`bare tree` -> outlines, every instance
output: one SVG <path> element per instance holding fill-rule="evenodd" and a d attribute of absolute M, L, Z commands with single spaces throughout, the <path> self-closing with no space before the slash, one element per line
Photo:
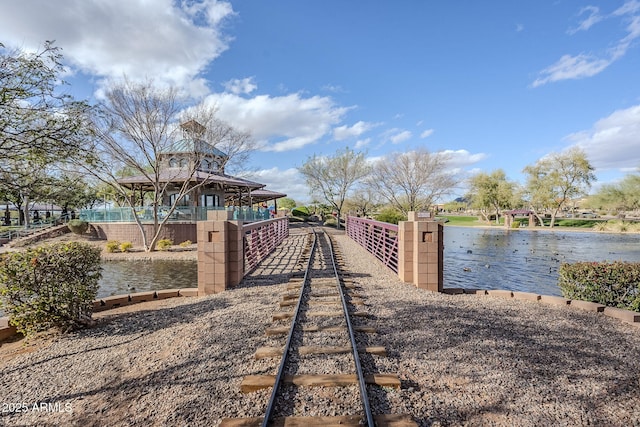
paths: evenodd
<path fill-rule="evenodd" d="M 122 83 L 116 84 L 106 93 L 106 99 L 95 118 L 96 139 L 92 151 L 95 155 L 91 162 L 85 165 L 87 172 L 115 189 L 130 208 L 141 234 L 145 251 L 153 251 L 161 235 L 161 230 L 184 198 L 189 194 L 208 183 L 213 173 L 200 169 L 202 157 L 212 146 L 221 145 L 224 149 L 233 150 L 233 156 L 246 156 L 249 136 L 237 132 L 213 117 L 214 111 L 201 108 L 194 109 L 192 113 L 179 114 L 179 106 L 176 89 L 155 87 L 151 81 L 133 83 L 125 79 Z M 161 154 L 168 151 L 178 138 L 180 132 L 187 132 L 193 145 L 189 163 L 179 168 L 170 168 L 162 162 Z M 136 203 L 145 201 L 135 197 L 122 172 L 129 176 L 134 175 L 139 182 L 144 182 L 153 222 L 152 232 L 147 232 L 136 209 Z M 160 211 L 170 190 L 173 201 L 167 206 L 168 210 Z M 190 127 L 181 129 L 177 124 L 178 119 L 185 121 L 193 120 Z M 220 171 L 231 156 L 221 156 Z M 204 123 L 195 122 L 196 117 Z"/>
<path fill-rule="evenodd" d="M 317 194 L 337 211 L 338 223 L 340 229 L 340 217 L 344 202 L 349 192 L 355 184 L 369 174 L 370 168 L 363 153 L 356 153 L 348 148 L 337 152 L 333 157 L 324 157 L 313 154 L 298 170 L 305 178 L 312 193 Z"/>
<path fill-rule="evenodd" d="M 386 201 L 406 215 L 410 211 L 429 210 L 438 199 L 450 193 L 459 182 L 457 177 L 448 170 L 449 157 L 443 153 L 437 153 L 433 154 L 424 149 L 400 153 L 393 153 L 376 162 L 371 175 L 367 181 L 368 185 L 375 189 Z"/>

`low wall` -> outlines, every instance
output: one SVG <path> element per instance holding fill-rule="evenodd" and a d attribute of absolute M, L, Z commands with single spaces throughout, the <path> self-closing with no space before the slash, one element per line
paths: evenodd
<path fill-rule="evenodd" d="M 139 226 L 135 223 L 113 222 L 115 223 L 90 223 L 98 238 L 106 240 L 113 240 L 121 242 L 130 242 L 135 246 L 142 246 L 143 243 Z M 196 223 L 192 222 L 184 223 L 171 222 L 164 225 L 161 231 L 160 239 L 170 239 L 176 245 L 188 240 L 194 243 L 197 243 Z M 153 231 L 153 224 L 142 224 L 149 236 Z"/>

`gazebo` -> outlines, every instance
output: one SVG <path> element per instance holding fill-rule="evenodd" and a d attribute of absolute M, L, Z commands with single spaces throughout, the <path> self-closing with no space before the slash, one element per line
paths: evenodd
<path fill-rule="evenodd" d="M 118 184 L 129 190 L 143 202 L 146 193 L 154 191 L 154 185 L 159 184 L 164 188 L 163 199 L 159 211 L 166 215 L 171 214 L 166 225 L 168 229 L 174 229 L 175 239 L 188 239 L 195 242 L 195 221 L 207 219 L 207 210 L 233 209 L 235 219 L 251 221 L 270 218 L 270 213 L 262 208 L 256 213 L 251 207 L 257 203 L 263 203 L 286 196 L 286 194 L 265 190 L 265 184 L 226 174 L 224 168 L 230 157 L 199 137 L 205 134 L 203 126 L 193 120 L 181 125 L 183 138 L 168 145 L 157 154 L 159 173 L 152 181 L 149 175 L 126 176 L 118 180 Z M 84 217 L 95 225 L 99 223 L 104 236 L 114 235 L 117 241 L 126 228 L 123 223 L 131 223 L 135 221 L 130 208 L 110 209 L 87 210 L 83 211 Z M 137 219 L 144 223 L 153 219 L 148 206 L 136 207 Z M 187 194 L 179 197 L 184 186 L 191 187 Z M 175 205 L 176 209 L 171 211 L 170 207 Z"/>
<path fill-rule="evenodd" d="M 514 220 L 516 216 L 520 215 L 521 216 L 528 216 L 529 226 L 534 227 L 536 223 L 536 219 L 533 211 L 524 209 L 515 209 L 517 210 L 504 211 L 503 213 L 505 217 L 505 221 L 504 223 L 506 228 L 511 228 Z"/>
<path fill-rule="evenodd" d="M 286 194 L 264 190 L 265 184 L 225 174 L 225 166 L 229 159 L 228 155 L 199 137 L 205 134 L 206 129 L 198 122 L 192 120 L 182 124 L 183 138 L 171 144 L 158 153 L 158 162 L 161 170 L 158 181 L 165 186 L 167 190 L 162 204 L 169 206 L 174 204 L 184 183 L 198 187 L 178 202 L 178 206 L 214 209 L 232 205 L 237 208 L 250 207 L 255 203 L 260 203 L 286 196 Z M 140 175 L 120 179 L 117 183 L 142 196 L 147 192 L 154 190 L 148 176 Z"/>

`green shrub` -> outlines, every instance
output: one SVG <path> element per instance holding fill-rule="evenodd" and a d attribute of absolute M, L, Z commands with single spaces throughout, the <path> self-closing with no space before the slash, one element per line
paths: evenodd
<path fill-rule="evenodd" d="M 324 221 L 323 225 L 328 226 L 337 227 L 338 221 L 337 223 L 337 219 L 333 217 L 329 217 Z"/>
<path fill-rule="evenodd" d="M 380 211 L 376 216 L 375 214 L 375 220 L 392 224 L 397 224 L 401 221 L 406 221 L 407 217 L 403 213 L 396 209 L 392 208 L 385 208 Z"/>
<path fill-rule="evenodd" d="M 297 207 L 292 210 L 291 213 L 294 216 L 304 218 L 308 217 L 310 214 L 309 209 L 304 206 L 300 206 L 302 207 Z"/>
<path fill-rule="evenodd" d="M 110 253 L 112 253 L 120 249 L 120 242 L 111 240 L 113 241 L 108 241 L 106 244 L 106 251 Z"/>
<path fill-rule="evenodd" d="M 86 324 L 91 318 L 94 300 L 97 294 L 102 270 L 100 256 L 100 249 L 84 243 L 73 242 L 42 246 L 24 251 L 8 253 L 4 255 L 0 262 L 0 307 L 10 318 L 10 322 L 20 332 L 27 336 L 54 327 L 70 329 Z"/>
<path fill-rule="evenodd" d="M 184 248 L 188 247 L 192 245 L 192 241 L 188 240 L 186 240 L 179 244 L 179 246 Z"/>
<path fill-rule="evenodd" d="M 559 270 L 559 279 L 558 284 L 565 298 L 595 302 L 609 306 L 636 311 L 640 311 L 640 263 L 616 261 L 617 262 L 583 262 L 571 264 L 562 264 Z"/>
<path fill-rule="evenodd" d="M 74 234 L 78 234 L 81 235 L 86 233 L 88 229 L 89 225 L 89 223 L 85 221 L 77 219 L 74 219 L 67 222 L 68 229 L 69 228 Z"/>
<path fill-rule="evenodd" d="M 511 225 L 511 228 L 517 229 L 520 228 L 521 222 L 518 220 L 514 220 Z"/>
<path fill-rule="evenodd" d="M 163 251 L 169 249 L 173 244 L 172 240 L 170 239 L 161 239 L 157 242 L 156 246 L 159 250 Z"/>
<path fill-rule="evenodd" d="M 122 242 L 119 246 L 120 251 L 123 252 L 127 252 L 133 248 L 133 244 L 130 242 Z"/>

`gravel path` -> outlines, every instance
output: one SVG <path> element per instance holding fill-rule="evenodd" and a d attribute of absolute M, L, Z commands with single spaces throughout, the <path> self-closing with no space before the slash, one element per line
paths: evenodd
<path fill-rule="evenodd" d="M 357 322 L 378 327 L 378 333 L 359 338 L 369 345 L 385 345 L 390 357 L 363 356 L 366 369 L 381 372 L 398 372 L 403 382 L 401 390 L 370 389 L 377 412 L 410 413 L 420 425 L 492 425 L 496 426 L 583 425 L 640 426 L 640 328 L 604 316 L 530 302 L 463 295 L 432 294 L 403 283 L 342 234 L 336 237 L 349 267 L 362 287 L 371 317 Z M 285 338 L 264 336 L 291 273 L 299 267 L 287 260 L 301 249 L 305 237 L 295 233 L 237 289 L 213 296 L 165 300 L 117 310 L 103 313 L 94 328 L 63 336 L 37 338 L 28 346 L 0 346 L 0 425 L 155 426 L 216 426 L 222 417 L 259 416 L 267 401 L 269 390 L 243 395 L 238 389 L 244 374 L 276 374 L 277 359 L 253 360 L 257 347 L 282 345 Z"/>

